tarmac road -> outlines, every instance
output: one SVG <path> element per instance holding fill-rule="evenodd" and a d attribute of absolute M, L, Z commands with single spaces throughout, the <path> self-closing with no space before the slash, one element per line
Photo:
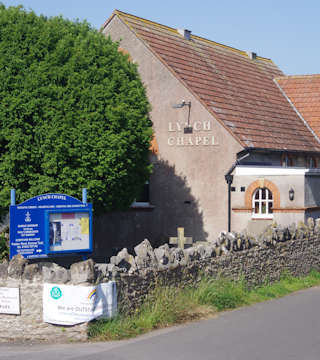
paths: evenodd
<path fill-rule="evenodd" d="M 280 299 L 274 300 L 233 311 L 222 313 L 216 318 L 197 322 L 173 328 L 160 330 L 133 340 L 116 342 L 46 345 L 36 345 L 0 344 L 0 360 L 72 360 L 148 360 L 249 360 L 320 360 L 320 286 L 307 290 L 301 291 Z"/>

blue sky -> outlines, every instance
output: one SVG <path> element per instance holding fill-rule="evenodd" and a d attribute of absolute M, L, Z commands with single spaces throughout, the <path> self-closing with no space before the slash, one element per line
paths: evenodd
<path fill-rule="evenodd" d="M 290 75 L 320 73 L 320 23 L 319 19 L 320 11 L 320 0 L 270 0 L 266 1 L 240 0 L 230 0 L 226 1 L 218 0 L 164 0 L 158 1 L 144 0 L 7 0 L 1 0 L 6 6 L 22 4 L 26 9 L 32 9 L 38 14 L 49 16 L 61 15 L 72 20 L 77 19 L 86 20 L 98 29 L 111 14 L 115 8 L 175 28 L 188 28 L 195 34 L 243 50 L 253 51 L 264 57 L 271 58 L 280 68 L 284 73 Z"/>

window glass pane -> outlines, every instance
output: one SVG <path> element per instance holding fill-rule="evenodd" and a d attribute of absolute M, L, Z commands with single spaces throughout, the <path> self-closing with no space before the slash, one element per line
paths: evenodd
<path fill-rule="evenodd" d="M 254 213 L 258 214 L 259 212 L 259 202 L 255 202 L 254 205 Z"/>
<path fill-rule="evenodd" d="M 255 214 L 262 215 L 266 215 L 274 213 L 272 209 L 273 205 L 273 196 L 271 191 L 267 188 L 259 188 L 254 192 L 252 201 L 253 213 Z"/>
<path fill-rule="evenodd" d="M 273 205 L 271 201 L 269 204 L 268 202 L 268 213 L 271 214 L 273 213 Z"/>
<path fill-rule="evenodd" d="M 139 196 L 137 197 L 136 202 L 149 202 L 149 182 L 148 182 L 144 184 L 143 188 L 142 188 Z"/>
<path fill-rule="evenodd" d="M 312 156 L 310 159 L 310 168 L 315 168 L 316 167 L 316 163 L 314 158 Z"/>

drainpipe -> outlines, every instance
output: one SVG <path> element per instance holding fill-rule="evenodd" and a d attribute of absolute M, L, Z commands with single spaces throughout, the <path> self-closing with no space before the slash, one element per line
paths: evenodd
<path fill-rule="evenodd" d="M 228 232 L 231 232 L 231 187 L 233 180 L 233 175 L 230 174 L 229 171 L 228 172 L 225 176 L 225 179 L 228 185 Z M 233 167 L 232 172 L 234 169 Z"/>
<path fill-rule="evenodd" d="M 240 158 L 236 160 L 225 175 L 225 179 L 228 186 L 228 232 L 231 232 L 231 187 L 233 180 L 233 175 L 230 174 L 233 172 L 237 165 L 239 165 L 242 160 L 248 156 L 249 156 L 249 153 L 247 153 Z"/>

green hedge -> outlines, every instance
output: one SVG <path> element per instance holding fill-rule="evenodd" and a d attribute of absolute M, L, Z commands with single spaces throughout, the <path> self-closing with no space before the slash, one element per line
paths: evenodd
<path fill-rule="evenodd" d="M 1 235 L 0 233 L 0 261 L 9 258 L 9 241 L 5 236 L 3 232 Z"/>
<path fill-rule="evenodd" d="M 47 18 L 25 10 L 21 7 L 8 7 L 0 5 L 0 181 L 0 211 L 7 212 L 10 200 L 10 188 L 17 188 L 17 203 L 39 194 L 51 192 L 62 192 L 79 198 L 81 189 L 85 186 L 97 212 L 127 207 L 137 195 L 150 174 L 151 169 L 148 160 L 149 143 L 152 135 L 151 122 L 148 115 L 150 108 L 136 65 L 130 62 L 127 56 L 118 51 L 118 45 L 95 30 L 87 22 L 72 22 L 59 17 Z"/>

